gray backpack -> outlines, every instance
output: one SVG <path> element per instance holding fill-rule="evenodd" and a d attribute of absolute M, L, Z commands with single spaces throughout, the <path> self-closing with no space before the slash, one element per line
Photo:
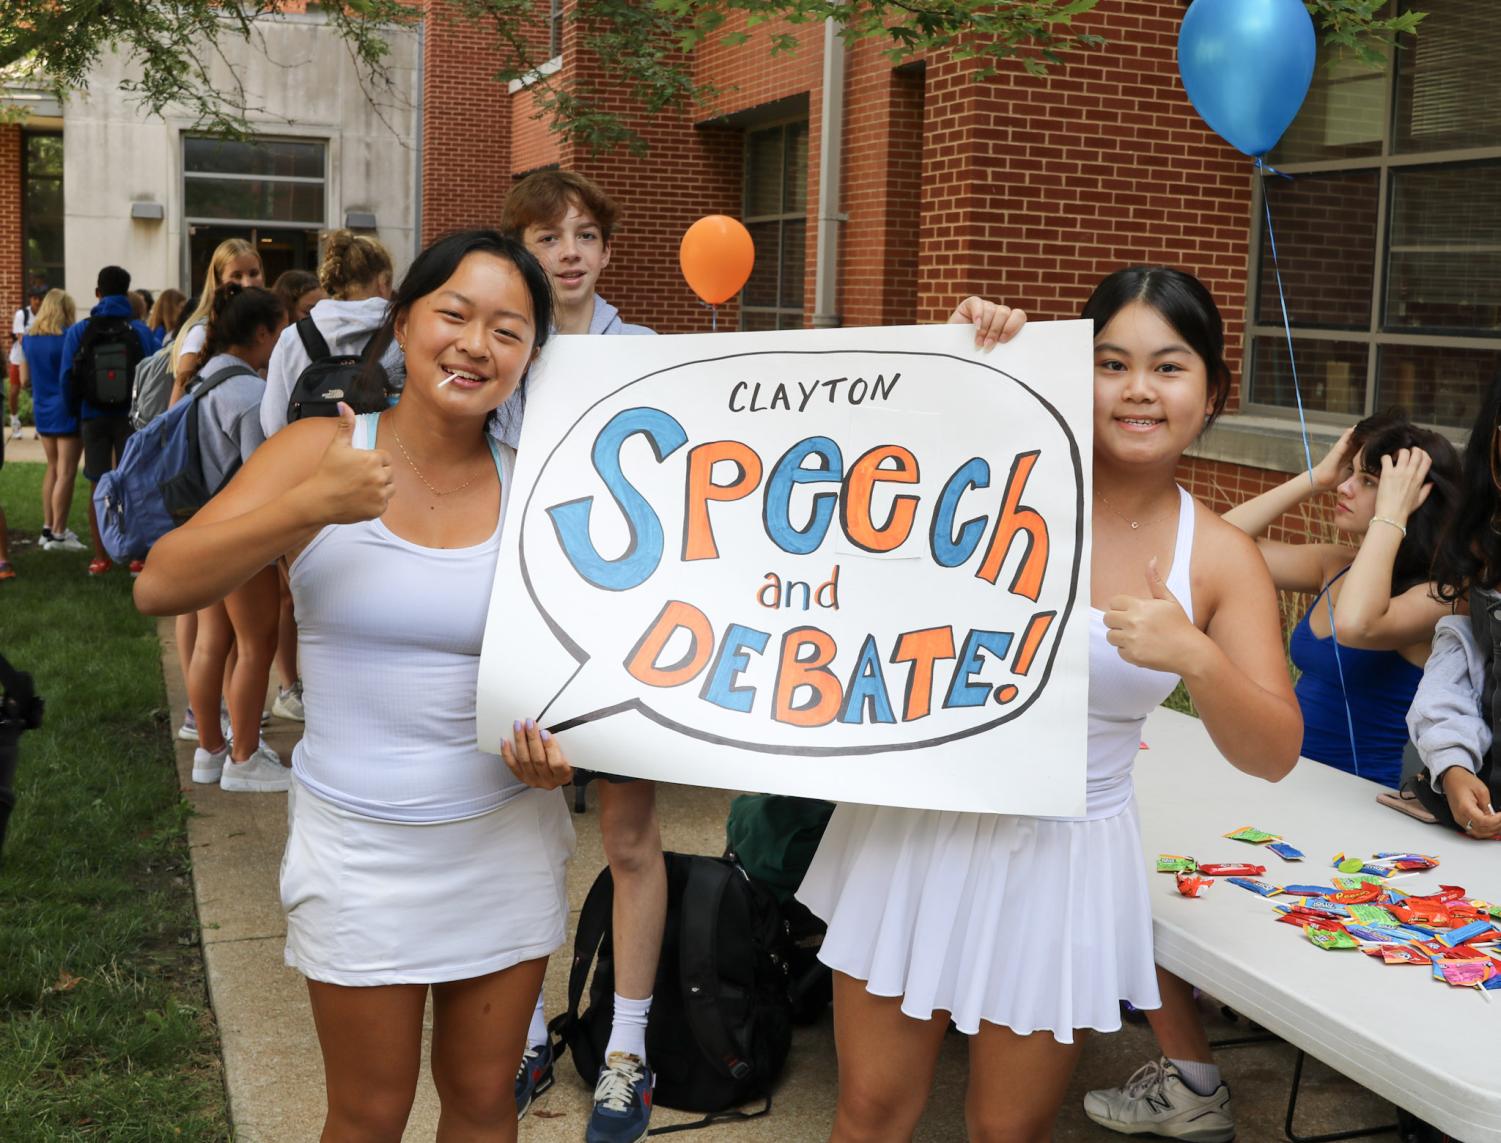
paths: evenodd
<path fill-rule="evenodd" d="M 172 388 L 174 376 L 172 365 L 172 345 L 170 340 L 163 348 L 140 362 L 135 371 L 133 382 L 133 392 L 129 415 L 132 427 L 137 430 L 143 429 L 149 422 L 166 410 Z"/>

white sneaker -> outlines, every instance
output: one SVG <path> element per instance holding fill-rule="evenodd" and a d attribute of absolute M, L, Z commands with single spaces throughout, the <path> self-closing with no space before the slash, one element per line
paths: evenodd
<path fill-rule="evenodd" d="M 300 679 L 285 689 L 279 688 L 277 696 L 271 708 L 271 713 L 280 718 L 297 721 L 305 721 L 305 713 L 302 697 L 302 683 Z"/>
<path fill-rule="evenodd" d="M 10 415 L 10 440 L 17 440 L 21 438 L 22 427 L 18 415 Z"/>
<path fill-rule="evenodd" d="M 74 532 L 68 528 L 60 535 L 55 534 L 50 546 L 50 550 L 81 551 L 86 550 L 85 546 Z"/>
<path fill-rule="evenodd" d="M 201 747 L 195 748 L 192 773 L 192 781 L 201 784 L 211 784 L 220 782 L 222 773 L 229 756 L 229 746 L 227 743 L 220 751 L 212 752 Z"/>
<path fill-rule="evenodd" d="M 224 766 L 220 784 L 222 790 L 233 792 L 275 792 L 289 790 L 291 782 L 291 770 L 281 765 L 268 748 L 262 747 L 243 763 L 229 762 Z"/>
<path fill-rule="evenodd" d="M 1090 1091 L 1085 1096 L 1084 1109 L 1088 1117 L 1097 1124 L 1122 1134 L 1151 1134 L 1198 1143 L 1227 1143 L 1235 1137 L 1235 1125 L 1229 1109 L 1230 1093 L 1224 1082 L 1212 1094 L 1200 1096 L 1187 1086 L 1175 1065 L 1165 1057 L 1139 1068 L 1121 1088 Z"/>

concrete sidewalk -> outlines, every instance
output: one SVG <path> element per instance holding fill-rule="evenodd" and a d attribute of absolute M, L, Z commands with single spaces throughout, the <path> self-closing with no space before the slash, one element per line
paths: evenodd
<path fill-rule="evenodd" d="M 220 1028 L 230 1108 L 237 1143 L 292 1143 L 318 1139 L 323 1117 L 323 1067 L 302 979 L 282 963 L 285 925 L 278 897 L 278 869 L 286 834 L 285 794 L 232 794 L 190 782 L 192 743 L 176 742 L 179 777 L 195 812 L 188 831 L 210 997 Z M 836 1084 L 832 1019 L 828 1013 L 818 1024 L 799 1030 L 770 1115 L 758 1120 L 712 1127 L 690 1137 L 708 1143 L 803 1143 L 826 1139 L 832 1122 Z M 1294 1051 L 1280 1042 L 1219 1053 L 1233 1091 L 1241 1141 L 1279 1140 Z M 1063 1142 L 1119 1138 L 1087 1121 L 1080 1107 L 1085 1090 L 1118 1084 L 1156 1051 L 1145 1026 L 1129 1025 L 1120 1035 L 1091 1037 L 1054 1134 Z M 1303 1132 L 1339 1130 L 1392 1121 L 1389 1106 L 1313 1061 L 1306 1070 L 1298 1127 Z M 662 785 L 659 801 L 665 847 L 682 852 L 720 853 L 730 792 Z M 558 1081 L 520 1125 L 520 1139 L 529 1143 L 578 1143 L 583 1137 L 592 1092 L 565 1057 L 558 1068 Z M 916 1138 L 931 1143 L 964 1139 L 965 1037 L 952 1032 L 945 1042 L 931 1101 Z M 574 818 L 580 844 L 569 875 L 569 896 L 575 915 L 603 860 L 595 812 Z M 405 1140 L 432 1140 L 439 1107 L 426 1066 Z M 186 706 L 170 621 L 160 624 L 164 672 L 175 729 Z M 562 1008 L 570 948 L 553 957 L 545 984 L 549 1017 Z M 265 736 L 287 760 L 302 725 L 275 720 Z M 698 1116 L 659 1108 L 653 1125 L 690 1121 Z M 1211 1036 L 1245 1034 L 1245 1026 L 1213 1019 Z"/>

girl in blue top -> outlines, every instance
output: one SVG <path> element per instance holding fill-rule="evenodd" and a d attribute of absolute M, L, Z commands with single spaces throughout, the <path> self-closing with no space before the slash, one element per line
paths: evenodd
<path fill-rule="evenodd" d="M 1295 689 L 1305 719 L 1304 756 L 1396 788 L 1407 738 L 1405 717 L 1426 660 L 1437 620 L 1450 610 L 1434 593 L 1429 574 L 1439 536 L 1456 505 L 1460 463 L 1453 445 L 1439 433 L 1413 425 L 1400 411 L 1371 416 L 1345 432 L 1311 474 L 1301 474 L 1225 514 L 1224 519 L 1257 538 L 1279 590 L 1319 593 L 1292 633 L 1289 654 L 1301 673 Z M 1270 525 L 1298 504 L 1325 490 L 1336 492 L 1332 523 L 1338 538 L 1334 543 L 1290 544 L 1263 538 Z M 1340 646 L 1331 637 L 1330 610 Z"/>
<path fill-rule="evenodd" d="M 23 338 L 22 384 L 32 391 L 35 428 L 44 448 L 46 466 L 42 485 L 43 523 L 41 542 L 42 548 L 81 551 L 84 546 L 67 525 L 82 448 L 78 417 L 71 411 L 62 379 L 64 337 L 76 318 L 74 302 L 62 289 L 50 289 L 45 296 L 33 322 Z"/>

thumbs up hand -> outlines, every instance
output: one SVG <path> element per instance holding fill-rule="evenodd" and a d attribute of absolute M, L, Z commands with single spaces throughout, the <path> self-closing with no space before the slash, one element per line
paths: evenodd
<path fill-rule="evenodd" d="M 324 524 L 353 523 L 376 518 L 383 514 L 394 492 L 394 480 L 390 456 L 382 450 L 363 450 L 354 448 L 352 438 L 356 423 L 355 415 L 349 406 L 341 402 L 339 406 L 339 422 L 310 482 L 318 513 Z"/>
<path fill-rule="evenodd" d="M 1131 664 L 1155 670 L 1182 673 L 1198 642 L 1207 637 L 1193 625 L 1181 604 L 1167 587 L 1154 557 L 1147 565 L 1145 581 L 1148 592 L 1147 599 L 1123 594 L 1112 598 L 1104 617 L 1108 642 L 1117 648 L 1122 658 Z"/>

